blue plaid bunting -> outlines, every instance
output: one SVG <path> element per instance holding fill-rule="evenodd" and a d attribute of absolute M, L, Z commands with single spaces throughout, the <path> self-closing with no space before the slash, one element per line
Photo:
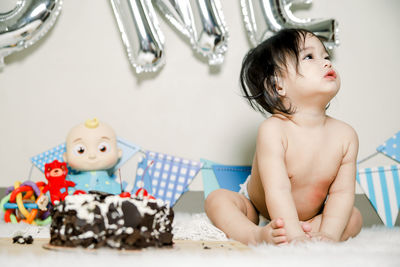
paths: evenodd
<path fill-rule="evenodd" d="M 130 193 L 134 194 L 138 189 L 142 187 L 148 191 L 153 196 L 158 199 L 161 199 L 172 207 L 183 193 L 187 191 L 189 185 L 197 174 L 202 166 L 201 162 L 184 159 L 174 156 L 155 152 L 147 151 L 146 153 L 146 157 L 139 162 L 136 174 L 136 178 L 133 189 Z"/>

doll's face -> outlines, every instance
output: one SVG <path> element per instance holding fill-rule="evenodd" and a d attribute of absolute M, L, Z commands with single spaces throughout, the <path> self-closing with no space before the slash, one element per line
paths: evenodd
<path fill-rule="evenodd" d="M 117 146 L 116 137 L 114 131 L 107 125 L 103 123 L 101 123 L 95 128 L 89 128 L 82 124 L 77 126 L 71 130 L 67 137 L 66 148 L 66 152 L 64 155 L 64 159 L 70 166 L 73 170 L 85 171 L 108 170 L 115 166 L 122 154 L 122 151 Z"/>

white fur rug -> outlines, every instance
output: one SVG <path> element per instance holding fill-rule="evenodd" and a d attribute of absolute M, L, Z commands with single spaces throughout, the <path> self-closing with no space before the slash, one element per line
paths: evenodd
<path fill-rule="evenodd" d="M 253 247 L 248 251 L 222 250 L 186 250 L 188 251 L 151 249 L 138 252 L 126 253 L 109 249 L 102 249 L 94 251 L 86 251 L 82 250 L 62 252 L 58 251 L 46 251 L 46 253 L 31 253 L 25 252 L 14 254 L 6 254 L 4 247 L 0 247 L 0 266 L 56 266 L 116 266 L 148 267 L 181 266 L 267 266 L 383 266 L 400 266 L 400 228 L 396 227 L 391 229 L 381 226 L 369 228 L 364 228 L 359 236 L 346 242 L 335 244 L 316 242 L 276 247 L 264 244 L 259 246 Z M 217 241 L 227 240 L 225 235 L 211 224 L 204 213 L 191 215 L 182 213 L 178 213 L 175 218 L 174 225 L 174 239 L 192 240 Z M 10 245 L 12 242 L 11 238 L 16 231 L 28 233 L 35 238 L 44 238 L 49 237 L 48 227 L 37 227 L 20 224 L 6 224 L 3 220 L 0 224 L 0 237 L 10 238 Z M 21 244 L 21 251 L 25 248 Z"/>

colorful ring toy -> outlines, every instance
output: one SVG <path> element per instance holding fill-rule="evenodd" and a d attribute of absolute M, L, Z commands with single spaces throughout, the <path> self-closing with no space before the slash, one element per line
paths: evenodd
<path fill-rule="evenodd" d="M 31 181 L 26 181 L 23 183 L 15 182 L 14 186 L 8 187 L 6 191 L 7 195 L 1 199 L 0 204 L 1 209 L 4 211 L 4 220 L 8 223 L 18 223 L 22 219 L 22 221 L 30 224 L 43 225 L 49 224 L 51 222 L 51 218 L 49 210 L 48 210 L 41 215 L 40 219 L 36 219 L 39 212 L 37 203 L 25 202 L 23 201 L 30 201 L 37 202 L 42 193 L 43 188 L 46 184 L 43 182 L 39 182 L 35 183 Z M 24 218 L 18 218 L 15 212 L 16 210 L 20 211 Z"/>

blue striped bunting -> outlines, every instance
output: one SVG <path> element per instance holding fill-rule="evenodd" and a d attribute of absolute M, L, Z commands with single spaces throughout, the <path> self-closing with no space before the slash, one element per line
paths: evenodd
<path fill-rule="evenodd" d="M 397 218 L 398 213 L 400 206 L 400 188 L 399 171 L 400 165 L 394 165 L 385 167 L 381 166 L 370 168 L 359 169 L 357 173 L 357 182 L 358 182 L 382 221 L 387 227 L 393 227 Z"/>

